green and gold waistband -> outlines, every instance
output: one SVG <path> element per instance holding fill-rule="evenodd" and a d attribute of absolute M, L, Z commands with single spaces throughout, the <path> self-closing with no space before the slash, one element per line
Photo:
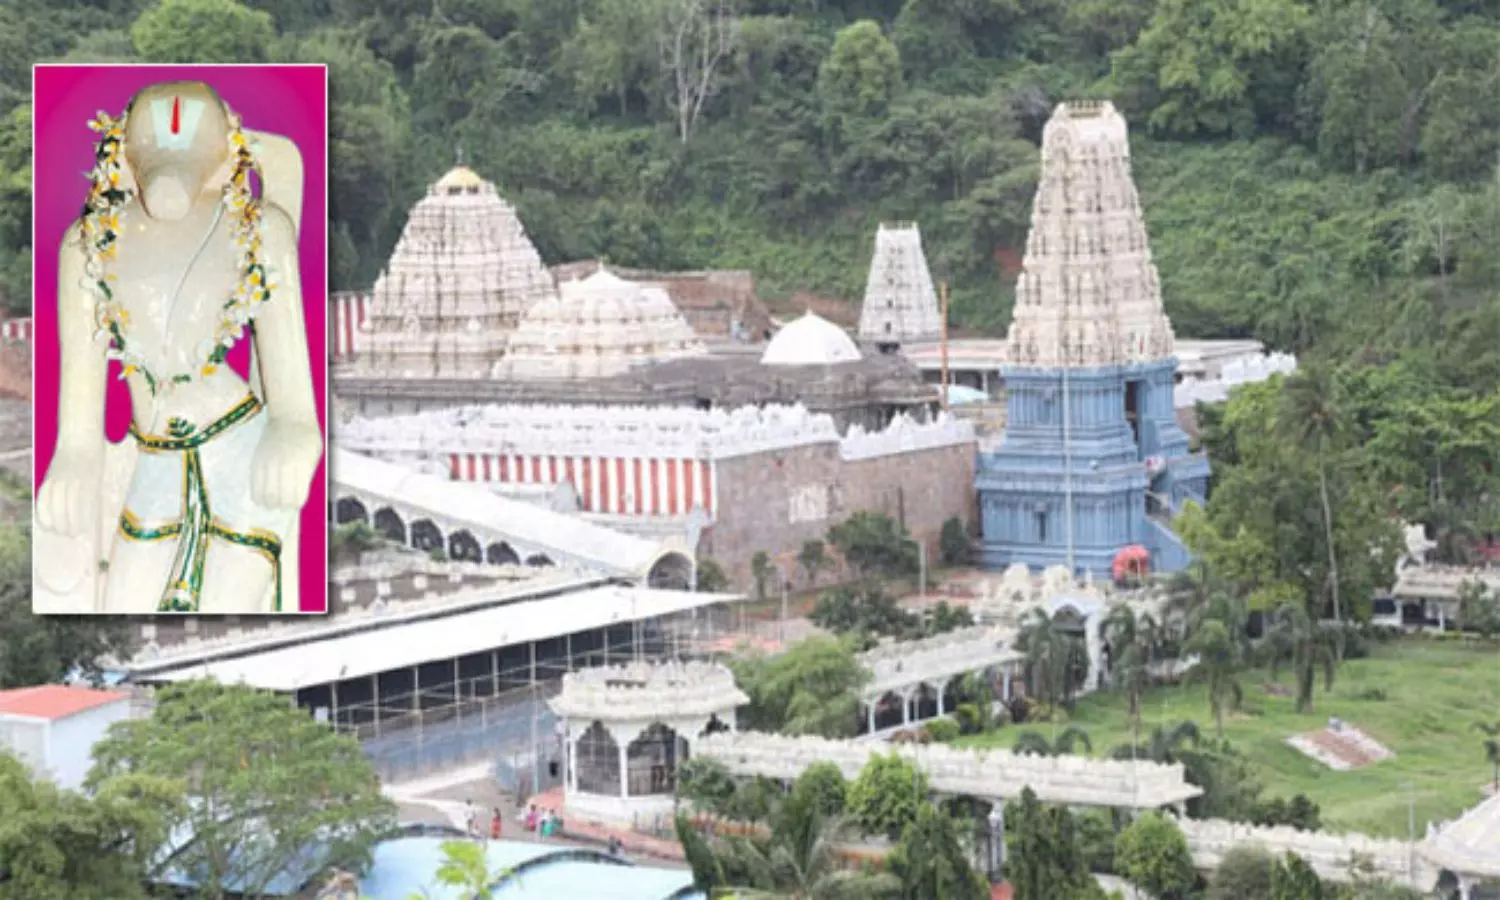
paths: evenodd
<path fill-rule="evenodd" d="M 129 432 L 143 449 L 154 451 L 183 451 L 200 447 L 235 425 L 252 417 L 262 409 L 262 404 L 255 395 L 251 394 L 217 420 L 201 430 L 186 420 L 173 417 L 168 424 L 168 436 L 143 435 L 132 421 Z"/>

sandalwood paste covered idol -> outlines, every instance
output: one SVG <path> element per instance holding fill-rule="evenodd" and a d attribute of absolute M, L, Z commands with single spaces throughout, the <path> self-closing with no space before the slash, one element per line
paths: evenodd
<path fill-rule="evenodd" d="M 309 359 L 298 274 L 297 229 L 302 190 L 301 156 L 286 138 L 248 132 L 212 89 L 200 82 L 177 82 L 144 88 L 117 120 L 101 113 L 90 125 L 99 135 L 88 200 L 60 250 L 58 289 L 61 370 L 57 448 L 38 496 L 37 586 L 72 611 L 114 613 L 243 613 L 295 611 L 295 580 L 285 577 L 296 556 L 297 522 L 323 451 Z M 132 405 L 129 439 L 112 445 L 103 433 L 107 364 L 119 360 Z M 242 339 L 253 345 L 250 382 L 226 365 L 226 354 Z"/>

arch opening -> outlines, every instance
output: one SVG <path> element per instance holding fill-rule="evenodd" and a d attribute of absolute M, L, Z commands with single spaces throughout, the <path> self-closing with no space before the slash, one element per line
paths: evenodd
<path fill-rule="evenodd" d="M 654 562 L 649 571 L 647 581 L 648 586 L 652 588 L 674 590 L 689 590 L 693 585 L 694 562 L 686 555 L 678 552 L 669 552 L 664 554 Z"/>
<path fill-rule="evenodd" d="M 340 525 L 356 521 L 369 522 L 369 514 L 367 508 L 359 499 L 352 497 L 342 497 L 335 502 L 334 517 L 335 524 Z"/>
<path fill-rule="evenodd" d="M 373 519 L 374 529 L 389 541 L 402 545 L 407 545 L 407 527 L 402 518 L 392 508 L 384 507 L 377 510 Z"/>

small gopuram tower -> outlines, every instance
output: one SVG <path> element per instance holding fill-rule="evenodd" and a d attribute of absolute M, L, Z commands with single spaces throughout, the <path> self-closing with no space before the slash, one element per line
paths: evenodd
<path fill-rule="evenodd" d="M 1189 555 L 1168 525 L 1184 501 L 1204 497 L 1209 473 L 1207 458 L 1190 452 L 1188 438 L 1175 422 L 1173 396 L 1176 367 L 1173 330 L 1165 314 L 1137 194 L 1131 178 L 1126 123 L 1111 103 L 1060 104 L 1044 129 L 1041 172 L 1002 370 L 1007 392 L 1007 424 L 1001 446 L 980 456 L 976 487 L 980 497 L 983 563 L 993 569 L 1020 563 L 1036 568 L 1062 564 L 1071 572 L 1108 577 L 1117 552 L 1137 544 L 1150 550 L 1153 570 L 1174 570 L 1188 563 Z"/>
<path fill-rule="evenodd" d="M 883 352 L 892 352 L 904 344 L 937 341 L 941 334 L 941 322 L 936 293 L 922 246 L 920 232 L 915 223 L 881 223 L 878 230 L 861 311 L 858 333 L 862 342 L 876 345 Z"/>
<path fill-rule="evenodd" d="M 556 286 L 512 207 L 499 196 L 494 185 L 460 163 L 430 187 L 426 196 L 414 206 L 386 269 L 375 283 L 368 313 L 368 338 L 355 366 L 361 376 L 402 378 L 486 378 L 504 351 L 508 335 L 524 312 L 539 301 L 556 296 Z"/>

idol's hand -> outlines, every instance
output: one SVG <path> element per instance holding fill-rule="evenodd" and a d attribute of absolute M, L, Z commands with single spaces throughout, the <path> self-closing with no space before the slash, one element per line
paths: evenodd
<path fill-rule="evenodd" d="M 103 466 L 103 443 L 97 453 L 86 450 L 60 450 L 53 459 L 40 490 L 37 502 L 37 518 L 41 529 L 71 537 L 84 537 L 97 531 Z"/>
<path fill-rule="evenodd" d="M 322 437 L 316 426 L 274 421 L 264 431 L 252 462 L 251 483 L 252 499 L 261 506 L 278 509 L 300 509 L 308 499 L 311 479 L 315 473 L 323 451 Z"/>

